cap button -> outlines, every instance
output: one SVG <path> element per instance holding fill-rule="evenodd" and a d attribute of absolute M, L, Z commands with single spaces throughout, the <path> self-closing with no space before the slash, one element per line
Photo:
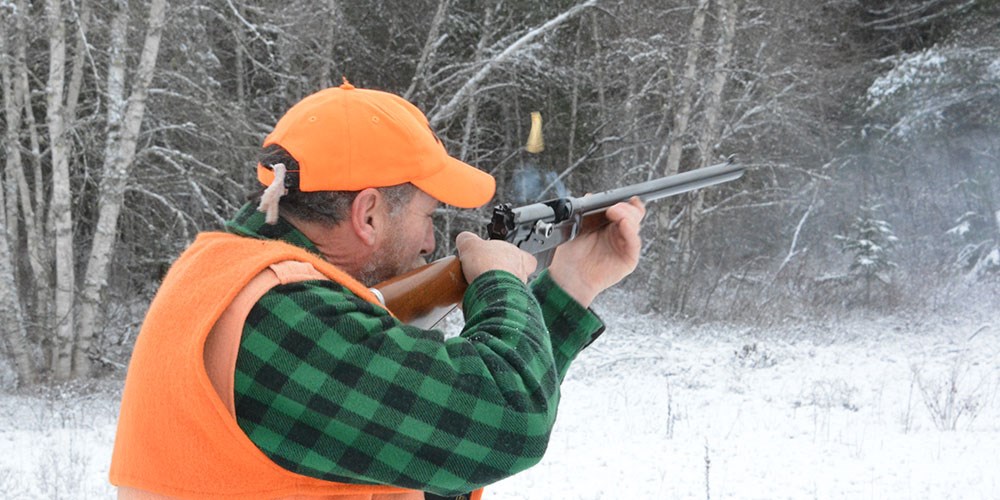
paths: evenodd
<path fill-rule="evenodd" d="M 343 82 L 340 88 L 344 90 L 352 90 L 356 88 L 348 81 L 346 77 L 341 77 L 343 78 Z"/>

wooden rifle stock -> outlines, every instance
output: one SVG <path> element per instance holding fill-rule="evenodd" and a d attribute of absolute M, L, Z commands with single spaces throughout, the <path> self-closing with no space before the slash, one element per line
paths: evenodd
<path fill-rule="evenodd" d="M 455 256 L 449 256 L 383 282 L 374 287 L 381 295 L 385 305 L 397 318 L 405 323 L 425 329 L 432 328 L 461 302 L 468 285 L 464 276 L 459 259 Z"/>

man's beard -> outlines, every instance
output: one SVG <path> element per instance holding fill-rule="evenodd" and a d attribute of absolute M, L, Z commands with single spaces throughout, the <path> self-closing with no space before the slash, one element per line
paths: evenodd
<path fill-rule="evenodd" d="M 363 267 L 360 272 L 359 281 L 367 287 L 372 287 L 389 279 L 405 273 L 424 263 L 423 257 L 419 257 L 413 261 L 405 262 L 402 256 L 409 253 L 403 244 L 401 238 L 392 238 L 383 249 L 372 257 Z"/>
<path fill-rule="evenodd" d="M 383 262 L 392 258 L 388 253 L 383 253 L 368 262 L 360 271 L 359 281 L 367 287 L 373 287 L 401 273 L 395 270 L 397 266 L 390 262 Z"/>

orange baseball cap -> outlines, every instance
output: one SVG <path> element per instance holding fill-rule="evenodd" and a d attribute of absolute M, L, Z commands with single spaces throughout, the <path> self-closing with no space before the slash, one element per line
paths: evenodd
<path fill-rule="evenodd" d="M 441 202 L 462 208 L 476 208 L 486 203 L 494 196 L 495 180 L 491 175 L 450 156 L 431 129 L 425 116 L 418 108 L 397 95 L 374 90 L 356 88 L 345 80 L 341 86 L 328 88 L 306 97 L 289 109 L 265 140 L 262 146 L 281 145 L 298 163 L 298 171 L 289 170 L 289 174 L 298 174 L 298 189 L 302 191 L 352 191 L 410 183 Z M 258 180 L 269 186 L 275 177 L 272 169 L 258 163 Z"/>

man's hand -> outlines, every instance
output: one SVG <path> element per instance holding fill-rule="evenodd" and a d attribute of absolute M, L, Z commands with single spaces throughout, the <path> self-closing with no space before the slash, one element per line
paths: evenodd
<path fill-rule="evenodd" d="M 519 278 L 522 282 L 526 282 L 527 278 L 537 268 L 537 260 L 530 254 L 505 241 L 499 240 L 484 240 L 471 232 L 461 232 L 456 239 L 456 245 L 464 274 L 468 283 L 472 283 L 474 279 L 485 272 L 492 270 L 498 270 L 510 272 Z"/>
<path fill-rule="evenodd" d="M 594 298 L 604 290 L 617 283 L 634 271 L 638 262 L 641 245 L 639 234 L 640 223 L 646 211 L 643 203 L 636 196 L 627 202 L 619 203 L 607 209 L 605 213 L 610 223 L 602 229 L 576 238 L 556 248 L 549 271 L 553 280 L 584 307 L 589 307 Z"/>

